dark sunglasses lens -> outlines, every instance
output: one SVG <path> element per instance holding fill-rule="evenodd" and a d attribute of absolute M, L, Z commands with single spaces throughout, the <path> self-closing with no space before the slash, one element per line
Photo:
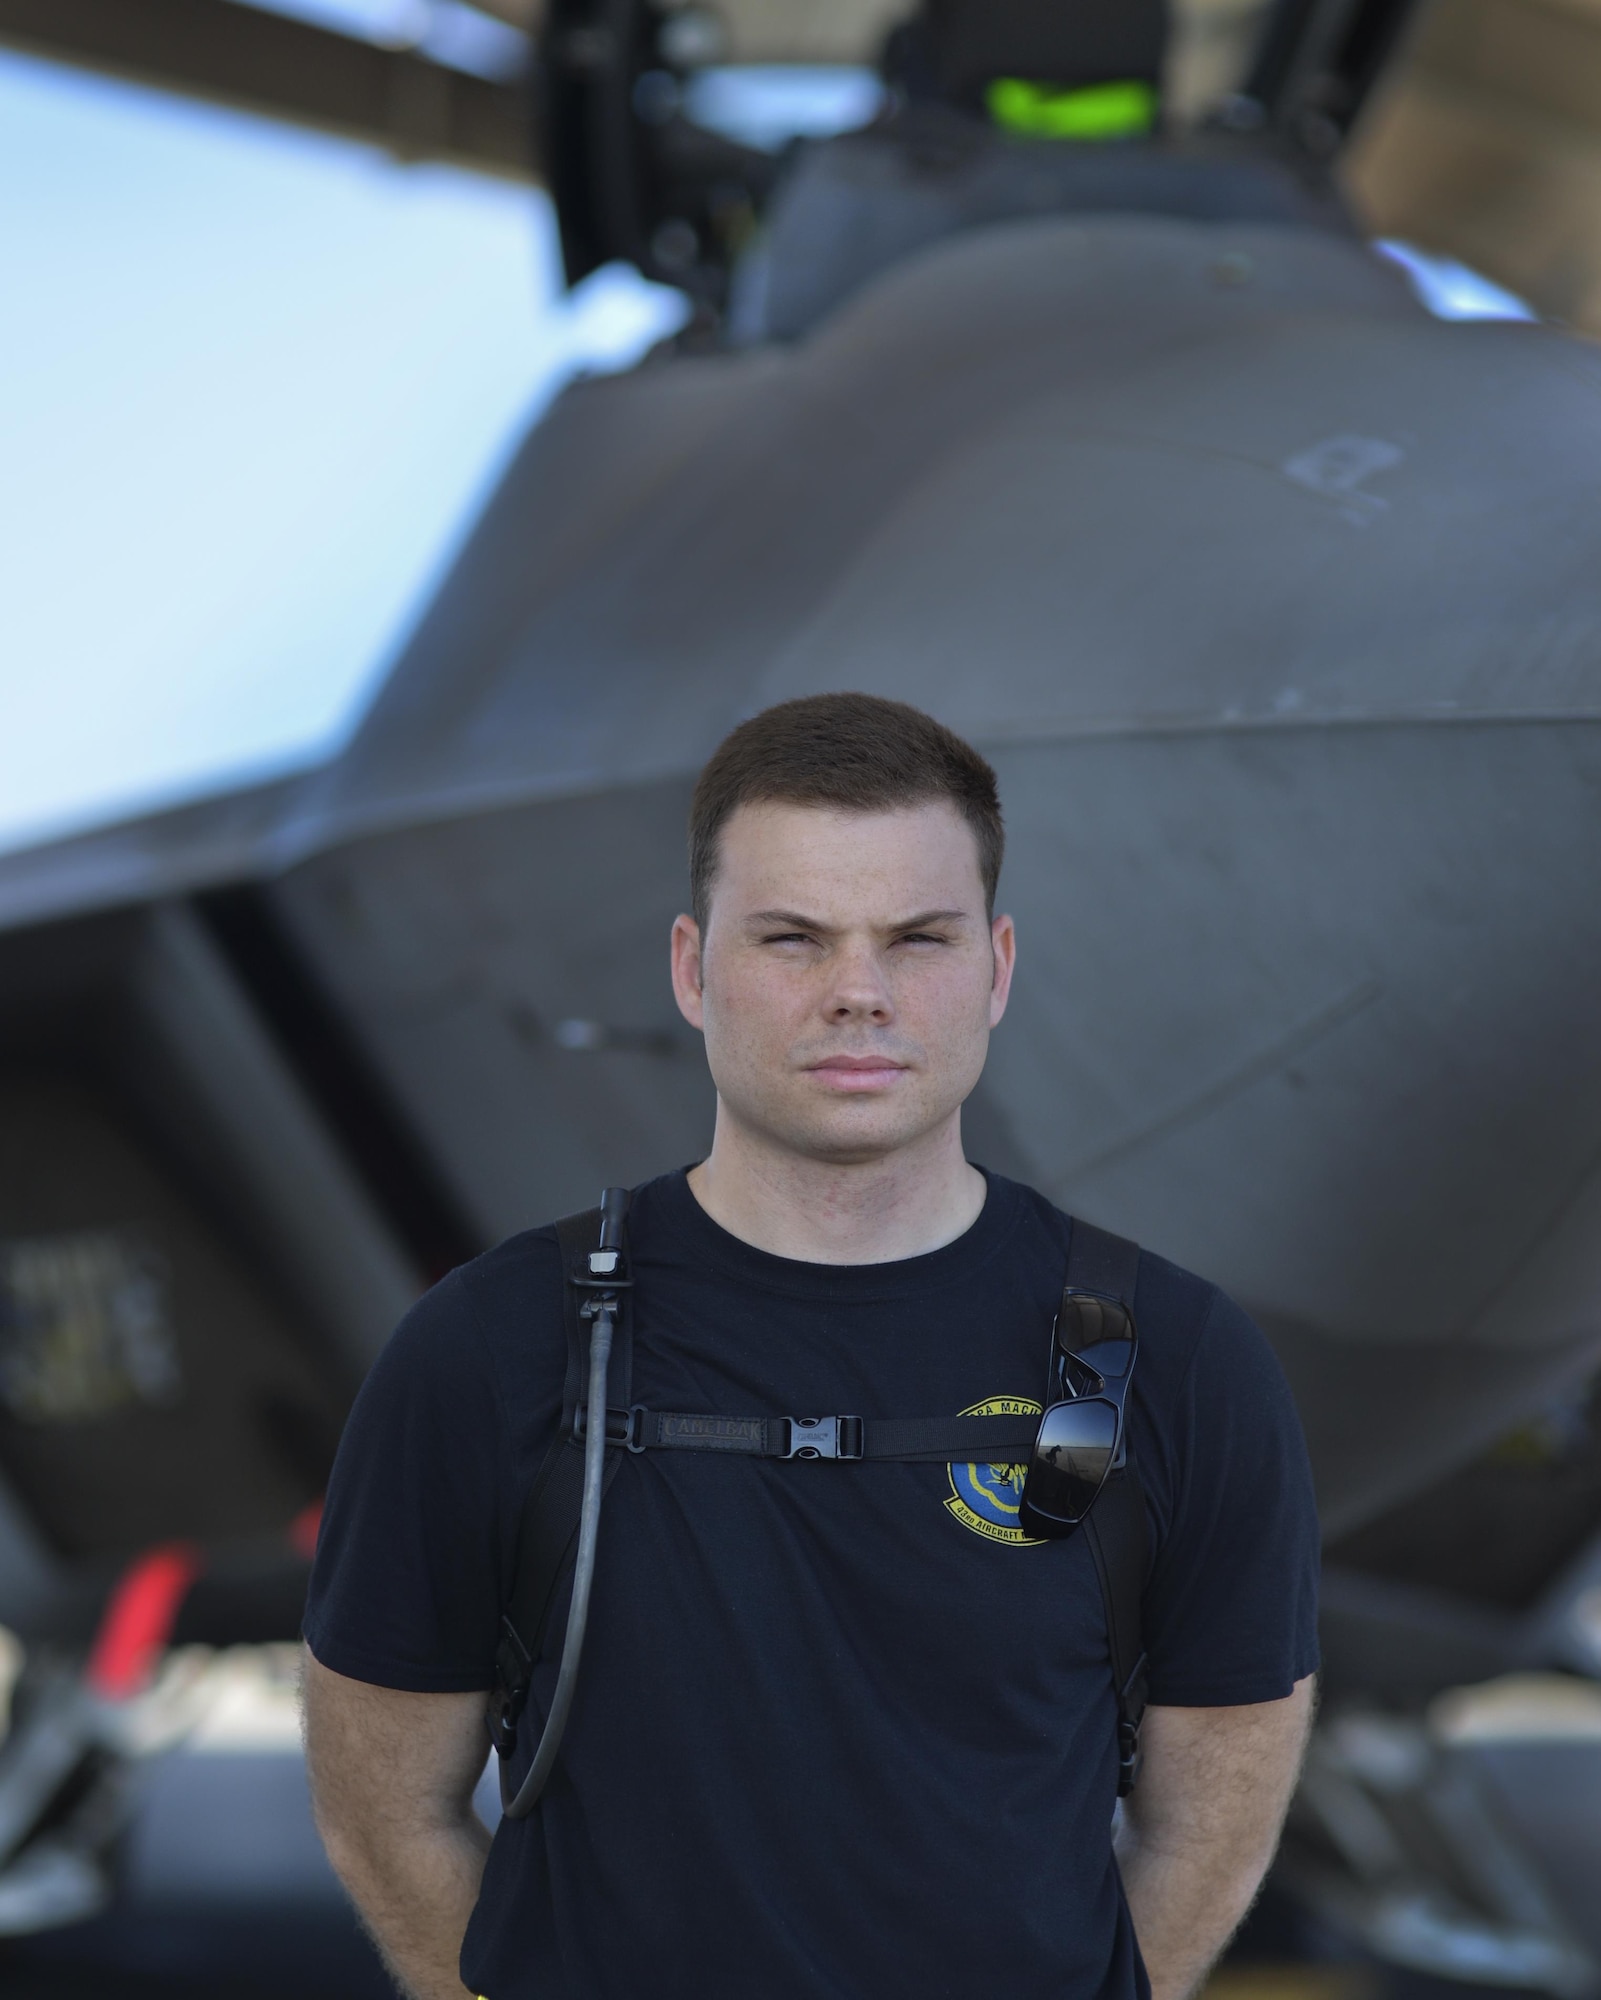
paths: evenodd
<path fill-rule="evenodd" d="M 1051 1521 L 1074 1523 L 1087 1514 L 1111 1467 L 1117 1437 L 1118 1417 L 1114 1404 L 1097 1398 L 1053 1404 L 1044 1414 L 1028 1472 L 1025 1498 L 1032 1512 Z"/>
<path fill-rule="evenodd" d="M 1076 1357 L 1099 1375 L 1115 1381 L 1127 1373 L 1132 1361 L 1135 1334 L 1131 1314 L 1119 1302 L 1081 1294 L 1067 1293 L 1063 1297 L 1056 1330 L 1056 1344 L 1059 1355 Z"/>

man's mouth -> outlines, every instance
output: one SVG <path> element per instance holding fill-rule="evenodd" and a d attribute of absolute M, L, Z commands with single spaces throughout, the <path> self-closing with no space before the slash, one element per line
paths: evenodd
<path fill-rule="evenodd" d="M 868 1055 L 862 1056 L 836 1055 L 809 1066 L 812 1074 L 820 1076 L 834 1087 L 843 1090 L 860 1090 L 883 1084 L 905 1072 L 907 1066 L 884 1056 Z"/>

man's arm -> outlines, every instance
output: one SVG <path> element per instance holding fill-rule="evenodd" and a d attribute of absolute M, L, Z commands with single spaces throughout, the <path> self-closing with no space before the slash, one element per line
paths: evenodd
<path fill-rule="evenodd" d="M 334 1869 L 349 1892 L 394 1974 L 413 2000 L 463 2000 L 457 1959 L 476 1899 L 490 1838 L 470 1803 L 488 1748 L 484 1725 L 487 1694 L 426 1694 L 387 1689 L 350 1679 L 323 1667 L 307 1649 L 304 1656 L 304 1713 L 308 1768 L 316 1823 Z"/>
<path fill-rule="evenodd" d="M 1143 1761 L 1136 1789 L 1124 1803 L 1117 1850 L 1127 1898 L 1155 2000 L 1189 2000 L 1248 1910 L 1272 1859 L 1302 1760 L 1313 1712 L 1314 1680 L 1308 1676 L 1285 1699 L 1252 1705 L 1208 1708 L 1150 1707 L 1142 1725 Z"/>

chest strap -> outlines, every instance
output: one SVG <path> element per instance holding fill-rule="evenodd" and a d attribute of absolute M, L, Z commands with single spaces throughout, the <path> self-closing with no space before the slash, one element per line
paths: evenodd
<path fill-rule="evenodd" d="M 606 1414 L 607 1442 L 637 1452 L 662 1449 L 728 1453 L 781 1460 L 816 1459 L 859 1461 L 1025 1463 L 1038 1432 L 1039 1414 L 887 1419 L 846 1415 L 815 1417 L 765 1417 L 655 1411 L 636 1404 L 628 1409 L 609 1408 Z M 587 1429 L 587 1409 L 581 1404 L 575 1412 L 575 1436 L 582 1441 Z"/>
<path fill-rule="evenodd" d="M 632 1318 L 626 1288 L 608 1377 L 607 1442 L 630 1451 L 694 1450 L 779 1459 L 1014 1464 L 1028 1461 L 1040 1420 L 1031 1414 L 893 1419 L 840 1415 L 808 1418 L 652 1411 L 631 1402 Z M 567 1280 L 563 1287 L 569 1356 L 561 1430 L 532 1483 L 525 1505 L 496 1664 L 496 1685 L 489 1716 L 490 1734 L 503 1759 L 512 1755 L 535 1664 L 543 1649 L 551 1611 L 577 1535 L 586 1409 L 582 1401 L 585 1344 L 580 1303 L 584 1255 L 597 1239 L 599 1210 L 564 1218 L 556 1224 Z M 1103 1600 L 1118 1721 L 1119 1796 L 1127 1795 L 1137 1775 L 1139 1727 L 1146 1700 L 1146 1662 L 1142 1630 L 1142 1597 L 1151 1555 L 1143 1489 L 1132 1462 L 1112 1474 L 1083 1525 Z M 1139 1255 L 1136 1244 L 1077 1220 L 1073 1223 L 1066 1278 L 1072 1287 L 1132 1302 Z M 622 1461 L 621 1449 L 609 1458 L 608 1481 Z"/>

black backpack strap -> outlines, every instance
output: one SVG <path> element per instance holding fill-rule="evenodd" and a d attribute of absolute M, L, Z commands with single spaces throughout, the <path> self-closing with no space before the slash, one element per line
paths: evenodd
<path fill-rule="evenodd" d="M 813 1417 L 737 1415 L 660 1411 L 637 1405 L 629 1409 L 611 1407 L 606 1414 L 608 1442 L 634 1451 L 687 1450 L 779 1459 L 835 1459 L 847 1461 L 970 1462 L 1000 1463 L 1026 1460 L 1038 1433 L 1039 1415 L 868 1419 L 852 1414 Z M 577 1429 L 582 1438 L 588 1419 L 586 1410 Z"/>
<path fill-rule="evenodd" d="M 496 1683 L 490 1710 L 490 1734 L 501 1755 L 510 1755 L 535 1664 L 541 1654 L 559 1584 L 569 1564 L 578 1531 L 582 1501 L 584 1455 L 575 1420 L 585 1392 L 588 1341 L 575 1274 L 587 1271 L 587 1255 L 599 1243 L 601 1212 L 598 1208 L 560 1219 L 556 1225 L 562 1268 L 562 1309 L 568 1347 L 562 1412 L 557 1435 L 531 1482 L 520 1522 L 512 1588 L 502 1620 L 496 1659 Z M 608 1374 L 611 1397 L 625 1404 L 631 1391 L 632 1313 L 624 1291 Z M 608 1486 L 622 1458 L 614 1453 L 606 1466 Z"/>
<path fill-rule="evenodd" d="M 1128 1796 L 1138 1774 L 1139 1732 L 1146 1704 L 1147 1661 L 1143 1643 L 1142 1598 L 1150 1560 L 1149 1531 L 1143 1489 L 1131 1463 L 1109 1479 L 1082 1524 L 1096 1567 L 1106 1619 L 1111 1667 L 1118 1707 L 1119 1797 Z"/>
<path fill-rule="evenodd" d="M 1140 1250 L 1135 1242 L 1074 1218 L 1071 1225 L 1065 1281 L 1067 1289 L 1094 1293 L 1121 1301 L 1132 1313 Z"/>
<path fill-rule="evenodd" d="M 562 1264 L 562 1310 L 567 1339 L 567 1361 L 559 1437 L 582 1437 L 576 1417 L 587 1391 L 588 1339 L 581 1313 L 583 1287 L 573 1281 L 588 1278 L 588 1256 L 599 1241 L 602 1210 L 595 1208 L 559 1219 L 555 1224 Z M 621 1310 L 615 1330 L 608 1372 L 608 1402 L 626 1409 L 632 1396 L 632 1316 L 625 1287 L 621 1299 Z"/>
<path fill-rule="evenodd" d="M 587 1272 L 587 1255 L 600 1239 L 599 1209 L 562 1219 L 556 1225 L 562 1260 L 562 1302 L 568 1354 L 560 1429 L 530 1487 L 521 1522 L 513 1586 L 503 1620 L 489 1730 L 501 1755 L 510 1755 L 559 1584 L 576 1539 L 581 1510 L 583 1467 L 580 1414 L 585 1391 L 588 1345 L 574 1276 Z M 1021 1452 L 1029 1440 L 1015 1419 L 895 1419 L 868 1424 L 859 1418 L 730 1418 L 646 1412 L 631 1406 L 632 1313 L 624 1290 L 608 1382 L 608 1431 L 614 1416 L 623 1421 L 617 1444 L 731 1451 L 763 1456 L 930 1459 L 989 1456 L 1003 1447 Z M 1146 1704 L 1146 1662 L 1142 1632 L 1142 1598 L 1151 1555 L 1143 1489 L 1131 1461 L 1109 1479 L 1084 1523 L 1102 1594 L 1118 1711 L 1119 1797 L 1128 1795 L 1137 1776 L 1139 1727 Z M 1132 1310 L 1139 1251 L 1128 1239 L 1073 1221 L 1065 1286 L 1119 1299 Z M 616 1450 L 606 1465 L 608 1485 L 624 1455 Z"/>
<path fill-rule="evenodd" d="M 1131 1460 L 1109 1478 L 1082 1525 L 1094 1560 L 1103 1601 L 1112 1674 L 1118 1705 L 1119 1797 L 1127 1796 L 1136 1780 L 1139 1758 L 1139 1731 L 1146 1703 L 1147 1660 L 1143 1640 L 1143 1593 L 1150 1565 L 1150 1539 L 1144 1492 Z M 1136 1243 L 1074 1218 L 1069 1248 L 1066 1287 L 1119 1299 L 1132 1312 L 1139 1254 Z"/>
<path fill-rule="evenodd" d="M 571 1281 L 574 1271 L 581 1268 L 588 1250 L 599 1241 L 600 1210 L 596 1208 L 559 1219 L 554 1225 L 558 1239 L 562 1271 L 561 1296 L 567 1354 L 559 1437 L 573 1438 L 575 1413 L 584 1396 L 588 1345 L 580 1314 L 581 1296 Z"/>

